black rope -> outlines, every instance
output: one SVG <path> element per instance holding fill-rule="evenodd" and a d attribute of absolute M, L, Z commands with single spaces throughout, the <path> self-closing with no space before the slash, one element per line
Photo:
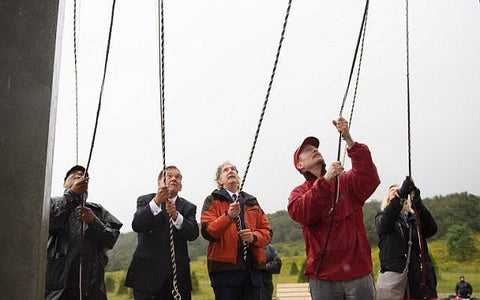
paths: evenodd
<path fill-rule="evenodd" d="M 159 45 L 159 70 L 160 92 L 160 113 L 161 123 L 162 159 L 163 164 L 162 169 L 165 176 L 166 165 L 165 129 L 165 114 L 164 110 L 165 104 L 165 83 L 164 78 L 165 74 L 164 70 L 165 66 L 164 61 L 164 19 L 163 10 L 164 12 L 163 0 L 159 0 L 158 3 L 159 29 L 158 33 L 160 37 L 158 45 Z M 164 175 L 164 183 L 166 183 Z"/>
<path fill-rule="evenodd" d="M 105 82 L 107 70 L 110 49 L 112 32 L 114 19 L 116 0 L 112 0 L 112 6 L 110 24 L 109 28 L 107 45 L 106 52 L 104 67 L 102 80 L 100 90 L 97 110 L 94 129 L 91 144 L 88 160 L 85 173 L 87 173 L 90 165 L 94 146 L 98 124 L 101 107 L 102 100 Z"/>
<path fill-rule="evenodd" d="M 74 71 L 75 93 L 75 118 L 76 124 L 75 122 L 76 130 L 75 138 L 76 144 L 76 165 L 78 165 L 79 149 L 79 127 L 78 104 L 78 77 L 77 54 L 77 25 L 76 27 L 77 21 L 77 2 L 78 1 L 74 0 L 73 5 L 74 3 L 73 18 L 73 39 L 74 61 Z"/>
<path fill-rule="evenodd" d="M 254 139 L 245 171 L 242 181 L 240 185 L 239 191 L 242 191 L 250 166 L 253 156 L 259 134 L 270 95 L 279 59 L 283 43 L 287 25 L 291 7 L 292 1 L 293 0 L 289 0 L 284 20 L 282 31 L 277 50 L 273 68 L 266 94 L 265 99 L 256 130 Z"/>
<path fill-rule="evenodd" d="M 163 183 L 166 184 L 166 163 L 165 130 L 165 71 L 164 73 L 165 67 L 165 55 L 164 51 L 165 47 L 164 42 L 164 5 L 163 0 L 158 0 L 158 9 L 159 29 L 158 33 L 160 37 L 159 40 L 159 70 L 160 92 L 160 109 L 161 129 L 162 151 L 162 155 Z M 177 277 L 177 269 L 175 253 L 174 236 L 174 230 L 173 219 L 171 215 L 169 215 L 169 237 L 170 255 L 172 267 L 172 297 L 176 300 L 181 300 L 181 295 L 178 288 Z"/>
<path fill-rule="evenodd" d="M 411 149 L 411 116 L 410 93 L 410 83 L 409 52 L 409 4 L 408 0 L 405 0 L 406 24 L 406 63 L 407 93 L 407 125 L 408 147 L 408 173 L 411 179 L 412 178 Z M 423 236 L 422 232 L 421 225 L 418 208 L 415 201 L 411 201 L 416 223 L 417 229 L 418 240 L 419 240 L 421 279 L 421 288 L 423 296 L 423 299 L 427 299 L 427 292 L 428 288 L 426 282 L 425 253 L 423 242 Z M 414 200 L 415 195 L 410 195 L 411 200 Z"/>
<path fill-rule="evenodd" d="M 355 98 L 358 85 L 361 63 L 361 58 L 363 57 L 363 53 L 364 39 L 365 35 L 369 4 L 369 0 L 366 0 L 364 12 L 356 45 L 353 59 L 348 80 L 346 89 L 343 98 L 339 114 L 341 116 L 344 108 L 350 86 L 359 49 L 361 44 L 361 52 L 359 60 L 356 83 L 355 90 Z M 339 176 L 337 176 L 335 180 L 336 188 L 335 196 L 330 211 L 331 215 L 329 227 L 323 250 L 320 257 L 320 262 L 317 271 L 319 271 L 321 267 L 325 257 L 327 248 L 330 238 L 333 226 L 336 208 L 336 203 L 338 202 L 340 185 L 339 180 Z M 340 132 L 339 136 L 337 156 L 337 161 L 340 161 L 341 153 L 341 145 L 342 137 Z M 353 102 L 351 111 L 350 116 L 350 121 L 353 115 L 354 103 L 356 102 Z"/>
<path fill-rule="evenodd" d="M 251 163 L 255 149 L 259 134 L 269 99 L 279 59 L 283 43 L 289 16 L 292 2 L 292 0 L 289 0 L 286 12 L 282 29 L 281 35 L 278 46 L 272 71 L 265 98 L 264 102 L 255 134 L 254 139 L 248 160 L 244 175 L 241 182 L 239 189 L 239 195 L 243 189 Z M 242 243 L 243 249 L 243 257 L 246 262 L 247 256 L 248 245 L 244 242 Z M 240 216 L 238 216 L 236 222 L 237 228 L 239 231 L 243 229 L 242 228 Z"/>
<path fill-rule="evenodd" d="M 93 152 L 97 129 L 100 112 L 103 93 L 108 63 L 110 48 L 114 16 L 115 10 L 116 0 L 113 0 L 112 5 L 111 16 L 108 37 L 103 75 L 99 96 L 98 105 L 96 116 L 94 129 L 90 148 L 88 160 L 84 174 L 87 175 Z M 80 300 L 84 299 L 83 298 L 82 284 L 83 254 L 84 231 L 85 223 L 83 220 L 81 223 L 80 257 L 79 276 L 79 282 Z M 84 207 L 86 199 L 85 200 L 85 195 L 81 195 L 81 206 Z"/>

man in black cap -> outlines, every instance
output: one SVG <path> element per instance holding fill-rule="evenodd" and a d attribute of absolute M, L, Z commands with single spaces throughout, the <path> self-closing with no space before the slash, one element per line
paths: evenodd
<path fill-rule="evenodd" d="M 119 234 L 119 230 L 122 225 L 118 220 L 99 204 L 87 202 L 82 207 L 82 196 L 86 201 L 87 195 L 89 178 L 82 166 L 76 165 L 67 172 L 64 181 L 65 190 L 63 196 L 52 198 L 50 204 L 50 215 L 49 236 L 47 248 L 47 266 L 45 300 L 63 300 L 80 299 L 80 291 L 84 300 L 107 300 L 104 281 L 104 269 L 108 260 L 106 250 L 113 248 Z M 84 231 L 83 238 L 81 234 L 82 222 Z M 80 277 L 82 282 L 80 290 Z"/>

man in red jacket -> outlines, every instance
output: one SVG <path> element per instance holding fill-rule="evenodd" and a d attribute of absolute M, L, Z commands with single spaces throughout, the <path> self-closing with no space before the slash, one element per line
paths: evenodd
<path fill-rule="evenodd" d="M 374 300 L 373 280 L 371 274 L 372 270 L 371 253 L 364 226 L 362 209 L 363 205 L 379 185 L 380 181 L 368 147 L 364 144 L 356 143 L 351 137 L 347 121 L 342 116 L 333 122 L 347 144 L 348 154 L 352 163 L 352 170 L 345 171 L 340 161 L 334 162 L 327 169 L 324 159 L 318 150 L 319 140 L 314 137 L 307 137 L 297 149 L 294 154 L 294 166 L 305 177 L 306 181 L 292 191 L 289 198 L 288 211 L 291 218 L 300 223 L 303 231 L 307 260 L 305 275 L 310 278 L 310 288 L 313 299 L 343 299 Z M 339 194 L 336 198 L 337 183 L 339 179 Z"/>

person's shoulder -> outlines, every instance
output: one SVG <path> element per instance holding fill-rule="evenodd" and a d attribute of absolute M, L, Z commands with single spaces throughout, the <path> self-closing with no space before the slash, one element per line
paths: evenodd
<path fill-rule="evenodd" d="M 181 201 L 182 202 L 187 206 L 194 207 L 196 208 L 196 205 L 193 203 L 182 197 L 178 196 L 178 197 L 177 201 Z"/>
<path fill-rule="evenodd" d="M 138 200 L 143 200 L 148 201 L 152 200 L 155 196 L 157 194 L 153 193 L 147 193 L 149 194 L 145 194 L 138 197 Z"/>

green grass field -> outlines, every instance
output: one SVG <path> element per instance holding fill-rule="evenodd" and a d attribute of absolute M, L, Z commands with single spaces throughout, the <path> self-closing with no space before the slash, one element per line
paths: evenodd
<path fill-rule="evenodd" d="M 464 275 L 467 281 L 471 283 L 474 289 L 474 296 L 479 297 L 478 289 L 480 289 L 480 253 L 466 263 L 460 263 L 453 261 L 449 258 L 444 240 L 429 242 L 429 250 L 436 264 L 438 281 L 437 290 L 440 297 L 446 297 L 454 293 L 454 289 L 460 275 Z M 276 246 L 282 260 L 282 269 L 280 274 L 274 276 L 274 286 L 278 283 L 290 283 L 297 282 L 298 275 L 290 275 L 291 266 L 294 261 L 297 265 L 298 269 L 300 269 L 305 258 L 303 242 L 280 244 Z M 206 262 L 206 258 L 204 255 L 191 263 L 191 271 L 196 273 L 199 283 L 199 289 L 191 297 L 196 300 L 210 300 L 214 298 L 207 271 Z M 127 294 L 118 295 L 117 293 L 120 283 L 124 277 L 124 271 L 106 273 L 106 276 L 111 276 L 115 282 L 114 292 L 108 294 L 108 299 L 113 300 L 120 300 L 133 299 L 127 290 Z M 379 268 L 378 247 L 372 247 L 373 271 L 375 279 Z M 477 236 L 477 241 L 480 240 L 480 236 Z"/>

